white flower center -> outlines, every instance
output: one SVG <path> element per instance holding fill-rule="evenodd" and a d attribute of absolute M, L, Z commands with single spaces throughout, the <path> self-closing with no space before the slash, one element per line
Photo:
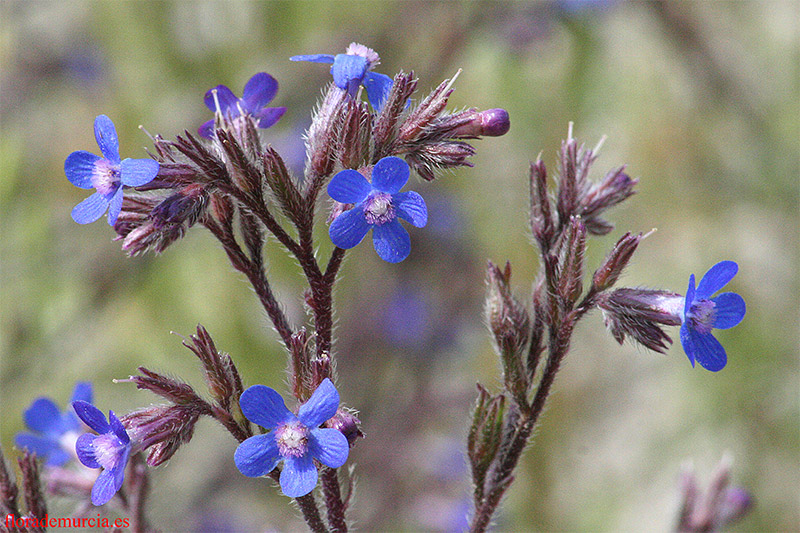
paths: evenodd
<path fill-rule="evenodd" d="M 92 184 L 99 194 L 107 195 L 114 192 L 120 186 L 120 167 L 105 159 L 102 159 L 96 162 L 92 177 Z"/>
<path fill-rule="evenodd" d="M 394 207 L 392 203 L 392 195 L 382 192 L 375 192 L 368 197 L 364 205 L 364 209 L 365 217 L 368 223 L 374 225 L 382 225 L 395 219 L 396 215 Z"/>
<path fill-rule="evenodd" d="M 282 457 L 303 457 L 307 452 L 307 447 L 309 431 L 307 427 L 298 421 L 294 421 L 277 428 L 275 436 L 279 451 Z"/>

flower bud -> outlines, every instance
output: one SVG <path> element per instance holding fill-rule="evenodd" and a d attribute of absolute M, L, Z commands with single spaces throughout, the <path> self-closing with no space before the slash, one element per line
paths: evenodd
<path fill-rule="evenodd" d="M 352 447 L 358 438 L 363 438 L 364 434 L 360 429 L 360 421 L 355 415 L 344 408 L 340 407 L 334 416 L 323 424 L 324 427 L 338 430 L 347 438 L 348 444 Z"/>

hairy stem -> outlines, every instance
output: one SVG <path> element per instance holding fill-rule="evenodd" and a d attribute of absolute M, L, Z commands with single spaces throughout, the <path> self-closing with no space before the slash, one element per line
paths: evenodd
<path fill-rule="evenodd" d="M 346 506 L 342 500 L 339 482 L 336 469 L 326 468 L 322 472 L 322 483 L 326 504 L 328 521 L 332 531 L 343 533 L 348 531 L 347 525 L 345 519 Z"/>

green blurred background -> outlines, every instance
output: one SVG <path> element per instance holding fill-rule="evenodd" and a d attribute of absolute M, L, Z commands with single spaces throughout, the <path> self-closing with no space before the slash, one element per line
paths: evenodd
<path fill-rule="evenodd" d="M 239 94 L 252 73 L 268 70 L 282 85 L 274 104 L 289 107 L 285 117 L 265 135 L 296 168 L 302 165 L 302 133 L 329 74 L 325 66 L 287 61 L 292 54 L 339 53 L 353 40 L 380 52 L 382 74 L 414 69 L 422 94 L 462 68 L 450 107 L 507 108 L 513 125 L 508 136 L 476 142 L 475 168 L 448 173 L 434 183 L 412 183 L 428 201 L 432 224 L 412 233 L 412 256 L 397 267 L 381 262 L 367 243 L 350 252 L 337 292 L 337 364 L 342 402 L 360 410 L 366 436 L 350 453 L 357 480 L 352 519 L 360 530 L 443 530 L 453 526 L 469 490 L 463 456 L 466 426 L 477 380 L 497 391 L 499 372 L 482 318 L 484 262 L 511 260 L 518 295 L 527 295 L 538 267 L 526 225 L 528 164 L 540 153 L 550 170 L 570 120 L 577 137 L 591 146 L 607 134 L 594 177 L 623 162 L 641 182 L 636 197 L 610 215 L 618 228 L 591 243 L 588 264 L 595 267 L 623 231 L 659 230 L 644 241 L 621 283 L 685 292 L 689 273 L 699 276 L 721 259 L 736 260 L 741 271 L 728 287 L 746 299 L 749 312 L 740 326 L 718 334 L 730 361 L 717 375 L 690 366 L 678 343 L 664 356 L 612 341 L 596 312 L 582 322 L 535 437 L 497 521 L 497 530 L 668 530 L 677 512 L 679 467 L 691 459 L 704 485 L 724 451 L 734 455 L 733 482 L 753 492 L 757 507 L 734 531 L 797 531 L 800 478 L 800 374 L 798 370 L 798 85 L 800 5 L 797 1 L 636 3 L 576 1 L 555 3 L 489 2 L 199 2 L 3 1 L 0 5 L 0 232 L 1 443 L 9 456 L 23 411 L 36 396 L 48 395 L 64 406 L 76 380 L 92 380 L 99 408 L 122 413 L 158 400 L 128 383 L 112 384 L 144 365 L 203 385 L 195 360 L 170 330 L 187 336 L 204 323 L 221 349 L 233 354 L 248 384 L 262 383 L 285 391 L 285 357 L 254 295 L 209 234 L 198 228 L 159 257 L 126 258 L 103 219 L 86 227 L 73 223 L 69 211 L 88 194 L 66 182 L 62 162 L 73 149 L 97 151 L 91 127 L 95 115 L 108 114 L 118 127 L 123 157 L 142 157 L 149 141 L 137 125 L 170 138 L 210 118 L 201 98 L 207 89 L 223 82 Z M 151 516 L 164 531 L 302 529 L 297 511 L 265 481 L 241 477 L 231 461 L 236 442 L 209 420 L 202 420 L 193 439 L 169 464 L 153 471 Z M 274 243 L 269 250 L 270 276 L 294 324 L 304 322 L 299 271 Z M 69 514 L 71 501 L 54 502 L 50 514 Z"/>

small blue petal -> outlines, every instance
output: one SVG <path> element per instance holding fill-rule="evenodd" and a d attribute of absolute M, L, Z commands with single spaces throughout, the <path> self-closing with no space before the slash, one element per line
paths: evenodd
<path fill-rule="evenodd" d="M 274 77 L 264 72 L 253 75 L 245 86 L 242 99 L 243 108 L 253 114 L 268 104 L 276 96 L 278 89 L 278 83 Z"/>
<path fill-rule="evenodd" d="M 113 432 L 120 441 L 124 444 L 128 444 L 130 441 L 130 439 L 123 424 L 121 422 L 112 411 L 109 411 L 109 417 L 110 427 Z"/>
<path fill-rule="evenodd" d="M 238 446 L 234 454 L 234 460 L 237 467 L 242 474 L 249 477 L 260 477 L 266 475 L 274 469 L 281 458 L 277 445 L 274 434 L 270 433 L 253 436 L 247 439 Z"/>
<path fill-rule="evenodd" d="M 365 57 L 345 54 L 339 54 L 335 56 L 332 71 L 334 82 L 338 88 L 347 90 L 351 92 L 361 84 L 367 71 L 369 65 L 368 61 Z"/>
<path fill-rule="evenodd" d="M 410 174 L 410 169 L 408 164 L 403 159 L 392 156 L 382 158 L 374 167 L 372 173 L 372 185 L 374 189 L 391 194 L 397 193 L 408 181 Z"/>
<path fill-rule="evenodd" d="M 101 157 L 86 151 L 74 151 L 65 160 L 64 170 L 69 182 L 78 187 L 85 189 L 89 189 L 94 187 L 92 178 L 95 168 L 97 162 L 102 159 Z"/>
<path fill-rule="evenodd" d="M 377 111 L 381 111 L 393 84 L 392 78 L 383 74 L 372 72 L 367 72 L 364 79 L 363 84 L 367 92 L 368 99 L 373 108 Z"/>
<path fill-rule="evenodd" d="M 715 304 L 715 320 L 713 327 L 719 329 L 727 329 L 738 325 L 744 317 L 746 312 L 746 305 L 744 300 L 739 294 L 733 293 L 723 293 L 712 299 Z"/>
<path fill-rule="evenodd" d="M 696 299 L 707 299 L 723 287 L 735 276 L 738 271 L 738 264 L 732 261 L 722 261 L 713 266 L 703 277 L 697 286 Z"/>
<path fill-rule="evenodd" d="M 358 204 L 364 200 L 373 189 L 372 186 L 361 173 L 351 169 L 347 169 L 339 172 L 332 178 L 327 187 L 328 195 L 335 200 L 344 203 Z"/>
<path fill-rule="evenodd" d="M 147 184 L 155 178 L 159 169 L 159 163 L 151 159 L 135 159 L 127 158 L 120 163 L 121 173 L 120 179 L 123 185 L 134 187 Z"/>
<path fill-rule="evenodd" d="M 689 322 L 685 321 L 680 328 L 680 339 L 683 349 L 691 363 L 694 368 L 696 358 L 694 345 L 692 343 L 691 333 L 689 325 Z"/>
<path fill-rule="evenodd" d="M 122 451 L 117 463 L 111 470 L 111 472 L 114 477 L 114 482 L 115 492 L 120 490 L 124 481 L 124 476 L 130 452 L 130 446 L 126 446 Z"/>
<path fill-rule="evenodd" d="M 727 360 L 727 356 L 723 347 L 713 335 L 709 334 L 702 334 L 690 329 L 689 332 L 690 342 L 693 346 L 695 358 L 700 365 L 707 370 L 715 372 L 720 370 L 725 367 Z"/>
<path fill-rule="evenodd" d="M 108 217 L 107 218 L 109 225 L 113 227 L 116 221 L 121 210 L 123 199 L 123 190 L 120 185 L 112 197 L 109 203 Z"/>
<path fill-rule="evenodd" d="M 286 408 L 283 398 L 275 390 L 263 385 L 254 385 L 245 390 L 240 399 L 240 406 L 245 417 L 252 422 L 266 428 L 273 428 L 295 418 L 293 414 Z"/>
<path fill-rule="evenodd" d="M 58 441 L 52 438 L 25 433 L 20 433 L 15 436 L 14 442 L 19 449 L 26 449 L 37 454 L 38 457 L 47 458 L 47 464 L 60 466 L 69 460 L 69 455 L 62 450 Z"/>
<path fill-rule="evenodd" d="M 284 494 L 290 497 L 298 497 L 303 496 L 311 492 L 316 485 L 318 477 L 317 469 L 310 454 L 299 457 L 294 457 L 286 458 L 283 469 L 280 476 L 280 485 Z"/>
<path fill-rule="evenodd" d="M 93 222 L 100 218 L 106 210 L 109 202 L 105 196 L 99 193 L 94 193 L 86 199 L 73 208 L 71 215 L 74 221 L 80 224 L 85 224 Z"/>
<path fill-rule="evenodd" d="M 100 115 L 95 119 L 94 126 L 96 140 L 104 157 L 114 163 L 119 164 L 120 160 L 119 151 L 119 143 L 117 133 L 114 125 L 110 118 L 104 115 Z"/>
<path fill-rule="evenodd" d="M 311 429 L 319 427 L 324 422 L 333 417 L 336 413 L 339 403 L 339 393 L 330 379 L 325 378 L 320 384 L 306 403 L 299 408 L 297 417 L 305 426 Z"/>
<path fill-rule="evenodd" d="M 347 249 L 353 248 L 363 240 L 369 230 L 372 226 L 366 221 L 363 210 L 361 206 L 357 206 L 341 214 L 332 222 L 329 228 L 329 235 L 333 244 L 340 248 Z"/>
<path fill-rule="evenodd" d="M 393 194 L 393 201 L 398 216 L 406 220 L 416 227 L 420 228 L 425 226 L 427 222 L 427 209 L 425 201 L 418 193 L 411 191 Z"/>
<path fill-rule="evenodd" d="M 396 219 L 379 226 L 374 226 L 373 233 L 373 241 L 374 247 L 379 256 L 384 260 L 391 263 L 397 263 L 402 261 L 410 254 L 410 237 L 408 233 L 401 225 L 397 219 Z"/>
<path fill-rule="evenodd" d="M 97 478 L 94 484 L 91 495 L 92 503 L 96 506 L 101 506 L 108 502 L 117 492 L 115 471 L 110 470 L 103 470 Z"/>
<path fill-rule="evenodd" d="M 287 108 L 285 107 L 271 107 L 267 108 L 264 108 L 252 114 L 257 121 L 257 127 L 264 129 L 268 128 L 275 124 L 284 114 Z"/>
<path fill-rule="evenodd" d="M 207 139 L 211 139 L 213 137 L 215 121 L 213 118 L 199 127 L 197 131 L 200 136 Z"/>
<path fill-rule="evenodd" d="M 83 401 L 74 401 L 72 404 L 77 415 L 84 423 L 92 429 L 101 434 L 110 432 L 111 428 L 106 419 L 104 414 L 97 408 L 91 404 Z"/>
<path fill-rule="evenodd" d="M 309 451 L 312 456 L 327 466 L 333 468 L 337 468 L 341 466 L 346 462 L 349 452 L 349 445 L 346 437 L 339 430 L 330 428 L 321 428 L 312 430 L 308 441 Z"/>
<path fill-rule="evenodd" d="M 691 274 L 690 277 L 686 295 L 685 300 L 683 314 L 681 318 L 684 323 L 686 322 L 686 316 L 690 311 L 693 304 L 695 300 L 695 278 L 694 274 Z"/>
<path fill-rule="evenodd" d="M 94 442 L 97 437 L 96 435 L 85 433 L 78 438 L 76 442 L 76 447 L 75 447 L 78 458 L 82 464 L 90 468 L 99 468 L 102 466 L 97 462 L 96 455 L 94 446 Z"/>
<path fill-rule="evenodd" d="M 219 104 L 222 115 L 230 115 L 237 116 L 239 113 L 237 107 L 239 99 L 226 85 L 219 85 L 207 91 L 204 97 L 204 104 L 213 112 L 217 112 L 217 101 Z M 214 94 L 216 90 L 216 101 Z"/>
<path fill-rule="evenodd" d="M 298 55 L 290 57 L 290 61 L 303 61 L 321 63 L 334 63 L 335 59 L 333 55 L 327 54 L 313 54 L 309 55 Z"/>
<path fill-rule="evenodd" d="M 88 403 L 92 403 L 93 399 L 93 395 L 92 384 L 89 382 L 78 382 L 75 387 L 72 396 L 71 401 L 84 401 Z M 75 412 L 71 408 L 68 410 L 70 413 Z"/>
<path fill-rule="evenodd" d="M 24 413 L 24 419 L 26 426 L 30 429 L 44 434 L 59 435 L 62 433 L 62 419 L 61 412 L 53 401 L 48 398 L 43 397 L 35 400 L 31 405 Z"/>

